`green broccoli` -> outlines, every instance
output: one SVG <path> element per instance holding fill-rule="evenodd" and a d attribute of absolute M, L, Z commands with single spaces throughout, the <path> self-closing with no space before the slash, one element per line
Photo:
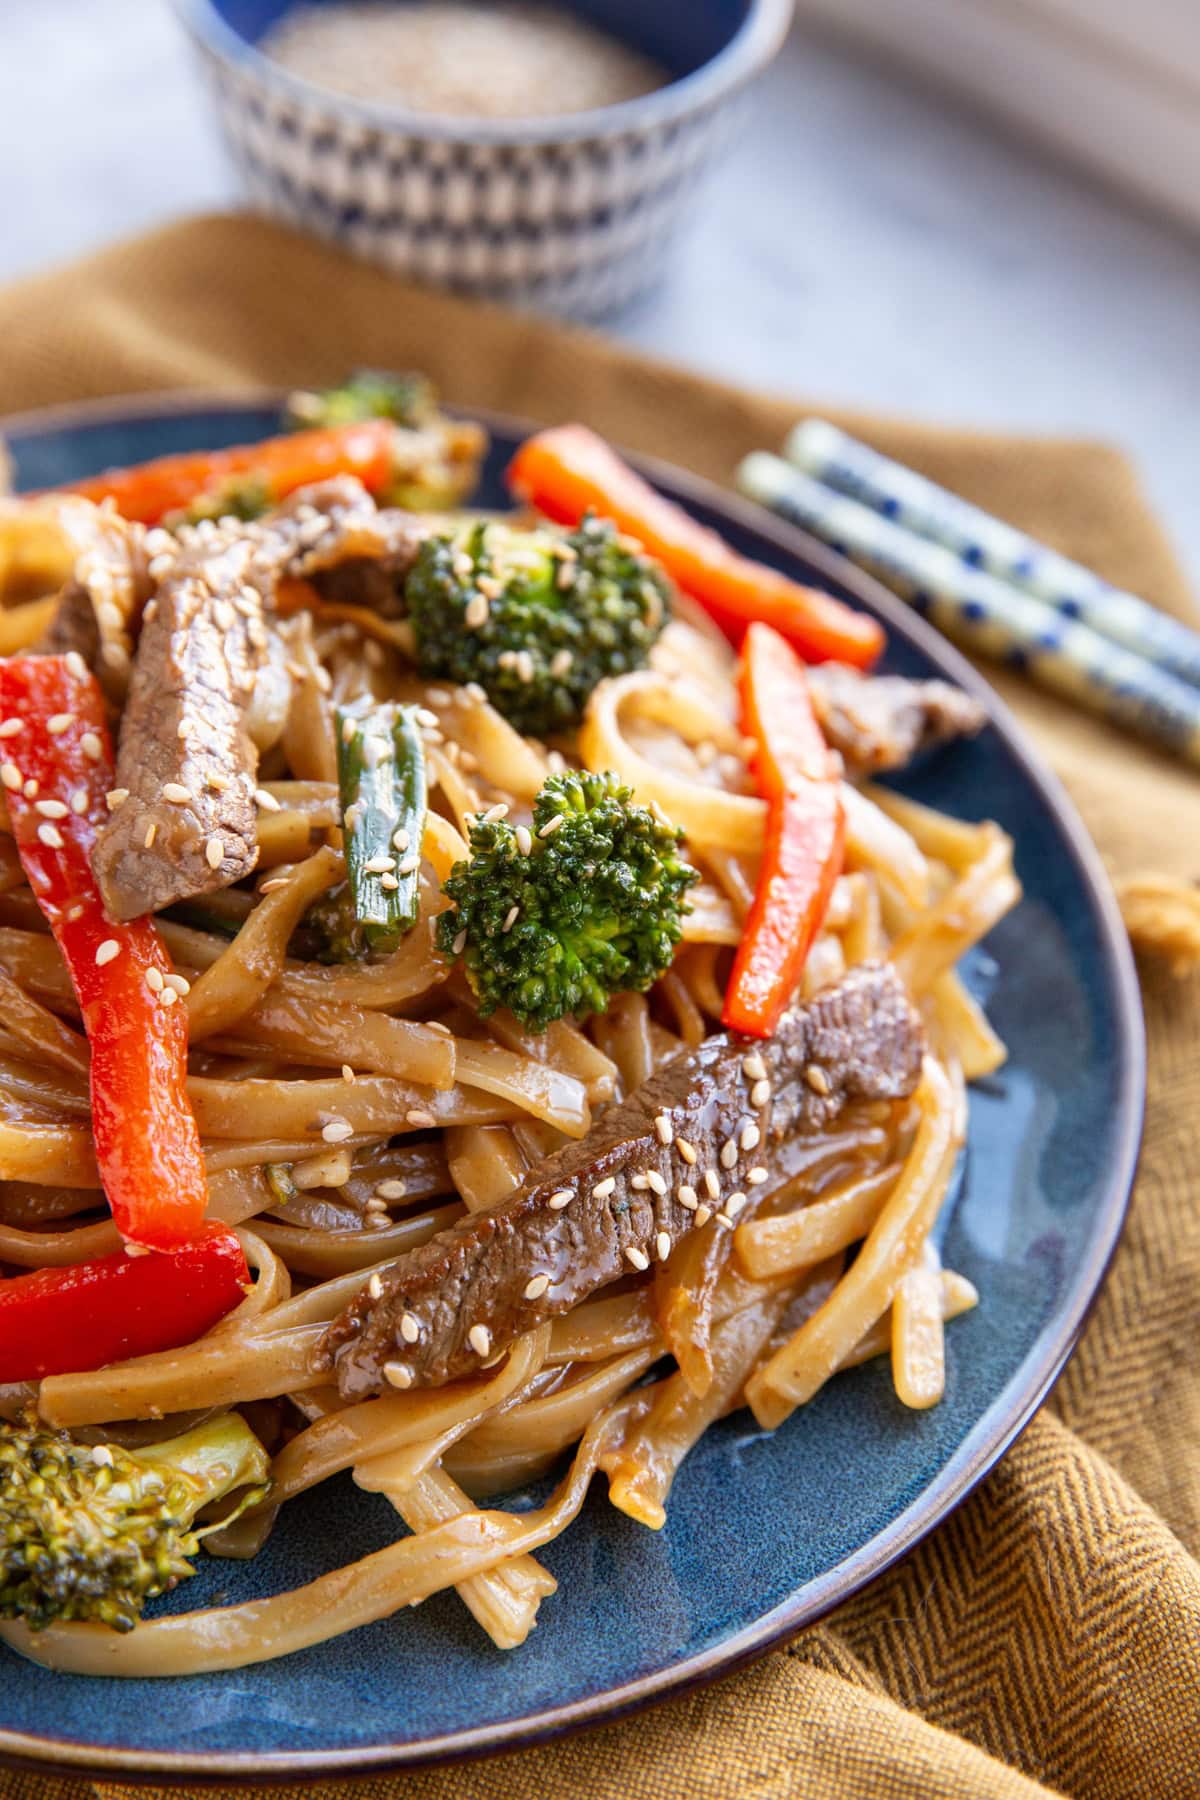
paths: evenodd
<path fill-rule="evenodd" d="M 228 1411 L 171 1440 L 136 1450 L 84 1444 L 32 1421 L 0 1424 L 0 1617 L 24 1619 L 35 1631 L 58 1621 L 93 1620 L 125 1632 L 135 1627 L 145 1603 L 194 1573 L 189 1561 L 205 1533 L 192 1528 L 198 1511 L 238 1488 L 250 1489 L 233 1516 L 265 1495 L 268 1479 L 268 1455 L 239 1414 Z"/>
<path fill-rule="evenodd" d="M 343 426 L 375 417 L 395 422 L 392 478 L 379 503 L 422 512 L 448 511 L 462 504 L 474 488 L 487 442 L 486 432 L 474 422 L 452 419 L 439 409 L 435 387 L 419 373 L 359 370 L 340 386 L 318 391 L 297 391 L 290 396 L 284 415 L 287 428 L 297 430 Z"/>
<path fill-rule="evenodd" d="M 604 1010 L 616 993 L 645 991 L 669 966 L 682 933 L 683 895 L 699 876 L 677 854 L 681 833 L 634 799 L 614 774 L 571 771 L 548 779 L 534 804 L 532 832 L 485 815 L 470 831 L 471 860 L 456 864 L 443 887 L 453 907 L 438 918 L 438 946 L 448 954 L 462 957 L 483 1017 L 504 1006 L 535 1031 L 568 1013 L 583 1016 Z"/>
<path fill-rule="evenodd" d="M 593 689 L 604 678 L 644 666 L 670 611 L 670 588 L 664 572 L 605 521 L 590 516 L 569 533 L 548 524 L 524 530 L 486 519 L 425 540 L 404 591 L 423 673 L 464 683 L 478 682 L 495 706 L 520 730 L 543 736 L 575 726 Z"/>

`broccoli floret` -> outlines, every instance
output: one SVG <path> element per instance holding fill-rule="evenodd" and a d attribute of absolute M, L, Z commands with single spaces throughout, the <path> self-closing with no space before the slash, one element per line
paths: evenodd
<path fill-rule="evenodd" d="M 146 1601 L 165 1592 L 194 1572 L 190 1563 L 205 1532 L 192 1528 L 198 1511 L 238 1488 L 250 1488 L 238 1511 L 265 1495 L 269 1464 L 265 1450 L 239 1414 L 221 1414 L 174 1439 L 136 1450 L 84 1444 L 32 1421 L 0 1425 L 0 1617 L 24 1619 L 35 1631 L 58 1621 L 93 1620 L 125 1632 L 135 1627 Z"/>
<path fill-rule="evenodd" d="M 616 993 L 645 991 L 668 968 L 682 934 L 683 896 L 699 876 L 677 854 L 681 833 L 634 799 L 614 774 L 573 771 L 549 778 L 536 800 L 529 839 L 502 820 L 480 819 L 471 830 L 471 860 L 457 863 L 443 886 L 454 907 L 438 918 L 438 945 L 447 954 L 461 956 L 483 1017 L 506 1006 L 526 1025 L 539 1031 L 567 1013 L 583 1016 L 604 1010 Z"/>
<path fill-rule="evenodd" d="M 163 520 L 168 529 L 177 530 L 180 525 L 229 518 L 245 521 L 254 520 L 271 510 L 274 503 L 267 483 L 261 476 L 250 474 L 232 478 L 212 489 L 198 495 L 186 508 L 171 513 Z"/>
<path fill-rule="evenodd" d="M 298 391 L 290 394 L 284 420 L 290 430 L 339 426 L 377 417 L 390 419 L 406 428 L 417 428 L 430 422 L 436 415 L 436 393 L 428 378 L 415 372 L 393 372 L 365 369 L 354 371 L 343 384 L 319 391 Z"/>
<path fill-rule="evenodd" d="M 344 426 L 377 417 L 395 422 L 392 477 L 385 492 L 379 496 L 381 503 L 419 512 L 449 511 L 462 504 L 474 488 L 487 442 L 486 432 L 474 422 L 452 419 L 440 410 L 436 390 L 428 379 L 419 373 L 359 370 L 338 386 L 316 392 L 300 391 L 291 394 L 285 413 L 285 425 L 294 430 Z"/>
<path fill-rule="evenodd" d="M 575 726 L 593 689 L 604 678 L 644 666 L 670 611 L 670 588 L 664 572 L 605 521 L 590 517 L 570 533 L 545 524 L 530 530 L 486 520 L 426 540 L 404 587 L 422 671 L 428 676 L 481 684 L 493 704 L 519 729 L 542 737 Z"/>

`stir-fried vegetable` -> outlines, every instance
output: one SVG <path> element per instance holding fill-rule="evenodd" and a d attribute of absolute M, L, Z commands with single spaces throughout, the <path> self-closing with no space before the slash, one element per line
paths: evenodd
<path fill-rule="evenodd" d="M 87 1262 L 38 1270 L 0 1282 L 0 1382 L 34 1381 L 50 1375 L 95 1369 L 115 1361 L 176 1348 L 202 1335 L 242 1301 L 251 1277 L 237 1235 L 226 1226 L 210 1223 L 187 1245 L 172 1254 L 130 1255 L 127 1249 Z"/>
<path fill-rule="evenodd" d="M 345 426 L 296 433 L 223 450 L 191 452 L 163 457 L 125 469 L 113 469 L 70 485 L 70 490 L 98 503 L 111 498 L 123 517 L 152 526 L 209 498 L 198 510 L 207 514 L 223 508 L 246 517 L 250 497 L 261 498 L 264 507 L 275 504 L 299 488 L 339 475 L 355 475 L 373 494 L 384 492 L 392 475 L 394 428 L 388 421 L 371 419 Z"/>
<path fill-rule="evenodd" d="M 289 397 L 284 417 L 289 429 L 331 428 L 374 418 L 384 418 L 410 429 L 428 424 L 437 414 L 436 392 L 428 378 L 420 373 L 362 369 L 354 371 L 345 382 L 326 389 L 294 391 Z"/>
<path fill-rule="evenodd" d="M 572 771 L 549 778 L 535 802 L 531 830 L 486 815 L 471 830 L 471 861 L 457 863 L 443 888 L 455 907 L 438 918 L 439 945 L 446 953 L 462 956 L 483 1017 L 504 1006 L 535 1031 L 568 1014 L 602 1012 L 616 993 L 645 991 L 670 964 L 680 938 L 685 892 L 699 877 L 678 855 L 679 833 L 639 804 L 614 775 Z"/>
<path fill-rule="evenodd" d="M 0 1617 L 24 1619 L 36 1630 L 61 1621 L 92 1620 L 126 1633 L 138 1623 L 145 1601 L 171 1589 L 194 1572 L 190 1562 L 206 1532 L 192 1529 L 197 1513 L 239 1488 L 248 1490 L 222 1525 L 265 1496 L 270 1464 L 262 1445 L 239 1414 L 228 1411 L 171 1440 L 132 1451 L 117 1445 L 92 1446 L 34 1424 L 0 1424 Z"/>
<path fill-rule="evenodd" d="M 588 517 L 569 534 L 548 526 L 527 530 L 482 520 L 426 540 L 406 584 L 405 594 L 423 674 L 480 684 L 494 705 L 520 730 L 544 736 L 576 725 L 593 690 L 603 678 L 644 666 L 670 612 L 670 588 L 659 566 L 626 542 L 611 523 Z"/>
<path fill-rule="evenodd" d="M 424 748 L 415 707 L 379 702 L 368 696 L 336 709 L 338 771 L 345 837 L 345 858 L 355 920 L 354 941 L 344 946 L 346 956 L 361 953 L 362 948 L 391 952 L 417 920 L 419 871 L 426 806 L 426 777 Z"/>
<path fill-rule="evenodd" d="M 70 972 L 89 1042 L 92 1123 L 97 1161 L 115 1221 L 125 1237 L 143 1246 L 170 1251 L 194 1238 L 207 1206 L 207 1183 L 198 1132 L 186 1091 L 187 1026 L 169 956 L 151 918 L 115 923 L 105 912 L 89 861 L 116 777 L 101 691 L 78 657 L 18 657 L 0 662 L 0 717 L 21 727 L 5 739 L 0 773 L 23 869 Z"/>
<path fill-rule="evenodd" d="M 743 729 L 757 742 L 756 776 L 769 808 L 759 881 L 728 987 L 723 1018 L 725 1025 L 751 1035 L 770 1037 L 793 996 L 810 947 L 826 911 L 842 862 L 844 823 L 837 771 L 811 707 L 804 668 L 792 650 L 768 625 L 753 624 L 745 636 L 740 677 Z"/>
<path fill-rule="evenodd" d="M 592 510 L 635 536 L 664 566 L 683 591 L 697 600 L 736 645 L 752 620 L 767 621 L 808 661 L 837 660 L 863 669 L 873 664 L 883 649 L 885 635 L 877 622 L 825 593 L 793 581 L 776 570 L 738 554 L 720 536 L 660 494 L 628 467 L 604 441 L 582 426 L 570 425 L 539 433 L 521 446 L 507 474 L 513 493 L 560 523 L 574 525 Z"/>
<path fill-rule="evenodd" d="M 324 390 L 294 392 L 289 399 L 284 421 L 293 429 L 334 428 L 369 419 L 386 419 L 393 424 L 392 469 L 380 501 L 409 510 L 431 512 L 446 511 L 464 502 L 476 483 L 479 461 L 486 447 L 486 434 L 477 423 L 451 418 L 439 409 L 436 390 L 428 378 L 416 372 L 392 372 L 366 369 L 354 372 L 343 384 Z"/>

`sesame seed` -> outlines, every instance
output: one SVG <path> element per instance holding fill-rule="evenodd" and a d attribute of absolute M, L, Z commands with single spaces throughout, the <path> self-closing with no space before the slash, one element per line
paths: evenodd
<path fill-rule="evenodd" d="M 407 1194 L 407 1184 L 404 1180 L 396 1178 L 388 1178 L 378 1184 L 375 1190 L 375 1195 L 385 1201 L 392 1201 L 404 1198 Z"/>
<path fill-rule="evenodd" d="M 507 913 L 501 928 L 502 934 L 507 934 L 514 924 L 519 916 L 520 910 L 519 905 L 514 904 Z"/>
<path fill-rule="evenodd" d="M 671 1146 L 674 1136 L 673 1126 L 669 1117 L 664 1113 L 660 1113 L 654 1120 L 655 1130 L 660 1141 L 663 1146 Z"/>
<path fill-rule="evenodd" d="M 180 720 L 177 727 L 177 739 L 181 741 L 185 740 L 190 735 L 192 728 L 191 720 L 185 717 Z"/>
<path fill-rule="evenodd" d="M 680 1137 L 675 1140 L 676 1147 L 686 1163 L 693 1166 L 696 1162 L 698 1154 L 694 1146 L 686 1139 Z"/>
<path fill-rule="evenodd" d="M 121 946 L 119 941 L 111 937 L 102 941 L 97 947 L 94 958 L 95 964 L 102 967 L 112 961 L 120 952 Z"/>
<path fill-rule="evenodd" d="M 75 721 L 75 715 L 69 711 L 53 714 L 47 721 L 46 729 L 51 736 L 57 736 L 66 732 Z"/>
<path fill-rule="evenodd" d="M 227 791 L 231 785 L 230 778 L 218 770 L 212 770 L 207 774 L 206 784 L 210 789 L 218 793 Z"/>
<path fill-rule="evenodd" d="M 698 1228 L 702 1227 L 708 1223 L 713 1216 L 712 1210 L 707 1204 L 700 1204 L 697 1209 L 695 1215 L 695 1223 Z"/>
<path fill-rule="evenodd" d="M 529 855 L 532 848 L 532 837 L 528 828 L 520 824 L 516 829 L 515 835 L 518 851 L 523 855 Z"/>
<path fill-rule="evenodd" d="M 717 1212 L 716 1217 L 717 1222 L 725 1229 L 732 1229 L 734 1220 L 726 1211 L 722 1210 Z"/>
<path fill-rule="evenodd" d="M 24 728 L 24 721 L 18 718 L 11 718 L 0 723 L 0 739 L 9 739 L 20 733 Z"/>
<path fill-rule="evenodd" d="M 63 803 L 56 800 L 40 800 L 35 803 L 35 810 L 43 817 L 54 819 L 58 819 L 68 816 L 68 807 Z"/>
<path fill-rule="evenodd" d="M 164 985 L 159 996 L 161 1004 L 165 1006 L 170 1006 L 176 1003 L 179 997 L 174 988 Z"/>
<path fill-rule="evenodd" d="M 498 822 L 506 818 L 509 808 L 507 803 L 500 802 L 495 804 L 482 814 L 481 823 L 493 823 Z"/>
<path fill-rule="evenodd" d="M 517 653 L 516 672 L 520 681 L 525 684 L 529 684 L 533 682 L 535 671 L 532 654 L 527 650 L 522 650 Z"/>
<path fill-rule="evenodd" d="M 289 876 L 276 876 L 262 882 L 258 890 L 261 897 L 269 893 L 289 886 Z"/>
<path fill-rule="evenodd" d="M 324 1141 L 331 1143 L 343 1142 L 353 1134 L 353 1126 L 349 1121 L 343 1118 L 333 1118 L 322 1127 L 322 1137 Z"/>
<path fill-rule="evenodd" d="M 744 1057 L 742 1064 L 742 1071 L 748 1081 L 762 1081 L 766 1076 L 767 1072 L 765 1063 L 762 1057 L 757 1051 Z"/>
<path fill-rule="evenodd" d="M 667 1193 L 667 1183 L 657 1171 L 651 1170 L 647 1172 L 646 1178 L 648 1185 L 657 1195 L 662 1196 Z"/>
<path fill-rule="evenodd" d="M 344 745 L 351 745 L 359 729 L 358 722 L 352 717 L 345 717 L 342 722 L 341 731 L 341 738 Z"/>
<path fill-rule="evenodd" d="M 395 858 L 386 854 L 379 854 L 366 860 L 363 865 L 363 872 L 370 874 L 379 874 L 393 871 L 396 866 Z"/>
<path fill-rule="evenodd" d="M 67 908 L 65 916 L 69 920 L 74 922 L 83 917 L 87 907 L 82 903 L 76 902 Z"/>
<path fill-rule="evenodd" d="M 406 1117 L 407 1122 L 416 1128 L 433 1128 L 436 1124 L 436 1117 L 426 1109 L 414 1109 L 407 1110 Z"/>
<path fill-rule="evenodd" d="M 616 1177 L 607 1177 L 595 1185 L 592 1189 L 592 1197 L 597 1200 L 603 1200 L 613 1193 L 616 1187 Z"/>
<path fill-rule="evenodd" d="M 382 1281 L 378 1273 L 373 1273 L 368 1282 L 367 1289 L 369 1298 L 376 1302 L 382 1297 L 383 1289 Z"/>
<path fill-rule="evenodd" d="M 149 1248 L 132 1242 L 125 1242 L 124 1247 L 124 1254 L 132 1260 L 154 1254 Z"/>
<path fill-rule="evenodd" d="M 759 1127 L 751 1121 L 745 1124 L 741 1132 L 740 1143 L 742 1150 L 748 1152 L 757 1147 L 761 1138 Z"/>
<path fill-rule="evenodd" d="M 148 825 L 144 834 L 143 843 L 144 848 L 149 849 L 153 846 L 157 833 L 158 828 L 156 822 L 152 820 Z"/>
<path fill-rule="evenodd" d="M 96 1466 L 103 1467 L 114 1467 L 114 1459 L 112 1449 L 105 1445 L 94 1445 L 91 1451 L 91 1459 Z"/>
<path fill-rule="evenodd" d="M 402 1314 L 400 1321 L 400 1333 L 405 1342 L 412 1344 L 417 1342 L 420 1336 L 420 1324 L 415 1315 L 407 1311 Z"/>
<path fill-rule="evenodd" d="M 399 881 L 395 875 L 386 872 L 380 875 L 380 887 L 386 891 L 396 891 L 399 887 Z"/>
<path fill-rule="evenodd" d="M 677 1190 L 677 1198 L 681 1206 L 690 1211 L 695 1211 L 698 1205 L 698 1198 L 694 1188 L 689 1184 L 680 1184 Z"/>
<path fill-rule="evenodd" d="M 564 823 L 564 816 L 560 813 L 555 815 L 540 828 L 538 834 L 539 838 L 546 839 L 555 833 Z"/>
<path fill-rule="evenodd" d="M 81 654 L 76 649 L 67 652 L 64 660 L 68 669 L 75 678 L 79 680 L 87 679 L 88 671 L 87 666 Z"/>
<path fill-rule="evenodd" d="M 32 800 L 37 794 L 39 790 L 39 784 L 37 778 L 30 778 L 24 781 L 22 789 L 25 798 Z"/>
<path fill-rule="evenodd" d="M 0 768 L 0 778 L 3 782 L 5 787 L 14 792 L 20 790 L 22 783 L 22 776 L 15 764 L 7 760 Z"/>
<path fill-rule="evenodd" d="M 393 835 L 391 840 L 393 848 L 400 852 L 404 852 L 409 848 L 410 840 L 410 834 L 406 829 L 400 828 Z"/>
<path fill-rule="evenodd" d="M 342 1080 L 349 1085 L 354 1084 L 356 1077 L 353 1068 L 348 1064 L 344 1063 L 341 1068 L 341 1072 Z"/>
<path fill-rule="evenodd" d="M 405 1364 L 394 1362 L 387 1362 L 383 1368 L 383 1374 L 388 1383 L 398 1389 L 407 1389 L 411 1387 L 413 1382 L 413 1376 L 411 1371 Z"/>
<path fill-rule="evenodd" d="M 88 809 L 88 795 L 85 789 L 79 788 L 72 794 L 70 803 L 71 811 L 77 816 L 82 816 Z"/>
<path fill-rule="evenodd" d="M 536 1300 L 546 1293 L 551 1283 L 551 1276 L 543 1273 L 535 1276 L 528 1282 L 524 1290 L 524 1297 L 528 1300 Z"/>
<path fill-rule="evenodd" d="M 693 746 L 693 752 L 699 766 L 703 769 L 710 767 L 717 757 L 718 752 L 716 744 L 711 740 L 702 740 Z"/>
<path fill-rule="evenodd" d="M 162 787 L 162 798 L 169 803 L 179 805 L 186 805 L 191 801 L 192 797 L 191 791 L 181 783 L 169 782 Z"/>
<path fill-rule="evenodd" d="M 664 1230 L 657 1234 L 655 1242 L 656 1253 L 659 1261 L 664 1262 L 668 1259 L 672 1246 L 672 1242 L 668 1233 Z"/>
<path fill-rule="evenodd" d="M 437 714 L 424 707 L 417 707 L 415 717 L 418 724 L 423 727 L 430 728 L 438 728 L 439 722 Z"/>
<path fill-rule="evenodd" d="M 559 679 L 569 673 L 574 661 L 573 653 L 569 649 L 563 648 L 556 652 L 550 662 L 550 674 Z"/>
<path fill-rule="evenodd" d="M 164 977 L 165 988 L 172 991 L 182 998 L 190 992 L 190 982 L 183 976 L 172 971 Z"/>
<path fill-rule="evenodd" d="M 468 1334 L 468 1341 L 472 1349 L 482 1358 L 489 1355 L 491 1347 L 491 1334 L 488 1328 L 480 1323 L 470 1327 Z"/>
<path fill-rule="evenodd" d="M 641 1249 L 632 1245 L 626 1247 L 625 1252 L 626 1258 L 633 1268 L 640 1272 L 645 1271 L 649 1265 L 649 1259 Z"/>
<path fill-rule="evenodd" d="M 464 621 L 468 629 L 475 630 L 483 626 L 488 620 L 490 611 L 488 598 L 480 591 L 472 595 L 465 608 Z"/>
<path fill-rule="evenodd" d="M 486 692 L 478 682 L 472 681 L 466 684 L 464 691 L 469 698 L 477 704 L 486 703 Z"/>
<path fill-rule="evenodd" d="M 474 564 L 470 555 L 464 551 L 459 551 L 452 560 L 452 568 L 455 575 L 461 580 L 470 579 L 474 573 Z"/>
<path fill-rule="evenodd" d="M 573 1189 L 560 1189 L 550 1196 L 548 1202 L 549 1209 L 560 1211 L 568 1205 L 573 1197 Z"/>
<path fill-rule="evenodd" d="M 722 1168 L 729 1170 L 735 1166 L 738 1158 L 738 1147 L 736 1141 L 731 1138 L 722 1145 L 719 1154 L 719 1161 Z"/>
<path fill-rule="evenodd" d="M 145 979 L 146 984 L 150 991 L 156 994 L 160 993 L 164 986 L 164 978 L 162 974 L 157 968 L 152 966 L 146 970 Z"/>
<path fill-rule="evenodd" d="M 452 944 L 452 954 L 459 957 L 465 949 L 468 937 L 468 933 L 465 927 L 456 934 Z"/>
<path fill-rule="evenodd" d="M 399 863 L 397 872 L 402 876 L 410 876 L 418 871 L 420 860 L 416 855 L 410 855 Z"/>
<path fill-rule="evenodd" d="M 42 823 L 37 830 L 37 836 L 41 843 L 49 848 L 58 849 L 63 847 L 64 841 L 56 826 L 50 823 Z"/>
<path fill-rule="evenodd" d="M 705 1189 L 710 1198 L 716 1200 L 720 1195 L 720 1182 L 717 1173 L 711 1169 L 704 1172 L 703 1180 Z"/>
<path fill-rule="evenodd" d="M 825 1070 L 815 1064 L 809 1064 L 805 1070 L 805 1079 L 811 1090 L 822 1097 L 828 1096 L 832 1091 L 830 1082 Z"/>
<path fill-rule="evenodd" d="M 765 1078 L 755 1082 L 750 1093 L 751 1104 L 757 1108 L 762 1108 L 767 1105 L 771 1097 L 771 1085 Z"/>
<path fill-rule="evenodd" d="M 650 1186 L 648 1175 L 644 1173 L 638 1173 L 631 1178 L 630 1185 L 633 1190 L 638 1191 L 648 1191 Z"/>
<path fill-rule="evenodd" d="M 745 1178 L 748 1186 L 760 1186 L 768 1180 L 768 1171 L 766 1167 L 759 1165 L 749 1170 Z"/>
<path fill-rule="evenodd" d="M 256 804 L 261 810 L 271 813 L 282 811 L 280 801 L 268 791 L 262 788 L 255 789 L 254 797 Z"/>
<path fill-rule="evenodd" d="M 744 1192 L 738 1191 L 728 1197 L 724 1205 L 724 1211 L 729 1218 L 733 1219 L 743 1210 L 747 1203 L 747 1197 Z"/>
<path fill-rule="evenodd" d="M 223 841 L 219 836 L 213 835 L 208 838 L 205 844 L 205 858 L 208 865 L 214 871 L 220 867 L 225 855 L 225 849 Z"/>

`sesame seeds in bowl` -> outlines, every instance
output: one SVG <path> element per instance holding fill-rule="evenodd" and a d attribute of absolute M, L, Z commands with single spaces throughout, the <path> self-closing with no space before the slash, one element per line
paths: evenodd
<path fill-rule="evenodd" d="M 248 7 L 243 0 L 176 0 L 213 92 L 219 120 L 253 207 L 416 279 L 582 318 L 612 312 L 655 283 L 668 266 L 676 231 L 690 211 L 700 182 L 735 121 L 737 96 L 777 53 L 790 20 L 793 0 L 689 0 L 688 7 L 652 8 L 614 0 L 583 7 L 590 29 L 606 32 L 609 54 L 588 53 L 591 68 L 557 80 L 560 110 L 551 112 L 548 52 L 521 70 L 496 69 L 472 113 L 422 109 L 421 98 L 451 110 L 459 105 L 445 75 L 431 68 L 399 103 L 366 96 L 355 50 L 321 84 L 270 55 L 288 37 L 287 0 Z M 326 31 L 342 16 L 347 33 L 376 0 L 321 7 Z M 431 28 L 430 0 L 413 0 L 386 10 L 413 14 L 403 30 Z M 508 10 L 515 47 L 532 14 L 523 6 Z M 584 28 L 573 6 L 559 6 L 573 43 Z M 526 116 L 502 116 L 523 92 Z"/>

